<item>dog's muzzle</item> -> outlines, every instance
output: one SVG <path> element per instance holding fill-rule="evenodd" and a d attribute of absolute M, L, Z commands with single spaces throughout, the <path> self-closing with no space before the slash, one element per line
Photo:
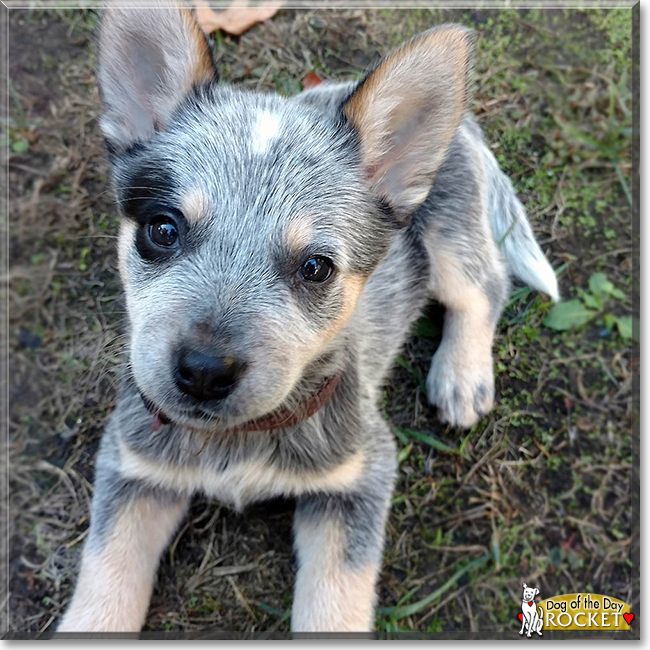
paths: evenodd
<path fill-rule="evenodd" d="M 299 424 L 315 415 L 333 396 L 343 376 L 343 371 L 340 372 L 327 379 L 321 386 L 316 393 L 293 409 L 282 408 L 260 417 L 224 430 L 221 434 L 252 432 L 262 432 L 288 428 Z M 171 419 L 140 391 L 138 391 L 146 408 L 154 417 L 152 431 L 157 432 L 164 425 L 172 423 Z"/>

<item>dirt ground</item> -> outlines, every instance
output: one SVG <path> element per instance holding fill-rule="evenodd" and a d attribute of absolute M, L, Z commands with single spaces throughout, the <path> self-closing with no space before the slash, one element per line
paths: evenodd
<path fill-rule="evenodd" d="M 478 30 L 477 93 L 473 108 L 501 165 L 513 179 L 543 248 L 558 274 L 563 298 L 579 300 L 599 313 L 585 325 L 562 332 L 544 325 L 551 306 L 545 297 L 518 287 L 500 321 L 495 346 L 497 404 L 492 413 L 467 433 L 441 426 L 426 401 L 422 383 L 440 335 L 441 311 L 433 305 L 397 361 L 382 404 L 398 435 L 400 473 L 390 518 L 378 597 L 377 630 L 488 636 L 516 636 L 522 582 L 539 586 L 542 597 L 584 591 L 610 595 L 638 607 L 638 521 L 632 509 L 638 494 L 632 431 L 637 406 L 631 389 L 639 367 L 624 319 L 633 313 L 631 177 L 632 77 L 631 10 L 462 11 L 398 10 L 284 10 L 239 38 L 216 35 L 212 43 L 223 79 L 256 90 L 295 94 L 310 71 L 325 79 L 358 77 L 378 56 L 424 28 L 453 19 Z M 10 630 L 40 632 L 53 628 L 70 597 L 88 524 L 94 459 L 103 426 L 113 404 L 122 355 L 124 306 L 116 270 L 115 239 L 117 221 L 97 119 L 100 105 L 95 75 L 94 11 L 10 11 L 10 231 Z M 291 546 L 291 502 L 263 503 L 239 515 L 199 496 L 162 562 L 145 629 L 187 632 L 246 631 L 254 635 L 288 630 L 295 568 Z M 604 300 L 597 300 L 597 272 L 610 281 Z"/>

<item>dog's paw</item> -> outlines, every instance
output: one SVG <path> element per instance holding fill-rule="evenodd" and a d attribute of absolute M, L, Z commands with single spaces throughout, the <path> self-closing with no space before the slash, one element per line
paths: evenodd
<path fill-rule="evenodd" d="M 427 380 L 428 401 L 438 408 L 439 417 L 442 421 L 456 427 L 469 428 L 490 411 L 494 400 L 494 380 L 492 359 L 489 354 L 483 358 L 469 359 L 461 354 L 459 350 L 443 341 L 433 358 Z"/>

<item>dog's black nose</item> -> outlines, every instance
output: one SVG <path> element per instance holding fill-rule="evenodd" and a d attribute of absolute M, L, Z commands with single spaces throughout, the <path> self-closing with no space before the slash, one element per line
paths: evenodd
<path fill-rule="evenodd" d="M 217 400 L 225 398 L 235 386 L 242 364 L 232 357 L 207 354 L 198 350 L 182 349 L 178 355 L 177 362 L 176 383 L 182 391 L 202 401 Z"/>

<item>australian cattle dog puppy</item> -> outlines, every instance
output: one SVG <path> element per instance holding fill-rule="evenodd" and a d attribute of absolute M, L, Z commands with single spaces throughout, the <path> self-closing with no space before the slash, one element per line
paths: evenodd
<path fill-rule="evenodd" d="M 298 565 L 291 624 L 294 631 L 368 631 L 374 628 L 375 587 L 382 556 L 384 528 L 396 477 L 396 445 L 377 405 L 393 361 L 428 300 L 435 298 L 446 307 L 443 338 L 427 376 L 428 398 L 444 423 L 469 428 L 492 408 L 494 396 L 492 342 L 512 275 L 557 299 L 557 279 L 539 247 L 510 181 L 502 174 L 468 108 L 473 40 L 470 30 L 450 23 L 424 32 L 384 58 L 359 81 L 321 85 L 292 98 L 242 91 L 219 82 L 208 44 L 187 8 L 108 8 L 101 19 L 99 77 L 104 106 L 101 125 L 106 141 L 117 202 L 122 219 L 118 250 L 129 320 L 128 371 L 98 452 L 90 528 L 75 592 L 58 631 L 139 631 L 145 620 L 159 558 L 183 517 L 192 495 L 200 490 L 234 508 L 277 495 L 296 497 L 295 543 Z"/>

